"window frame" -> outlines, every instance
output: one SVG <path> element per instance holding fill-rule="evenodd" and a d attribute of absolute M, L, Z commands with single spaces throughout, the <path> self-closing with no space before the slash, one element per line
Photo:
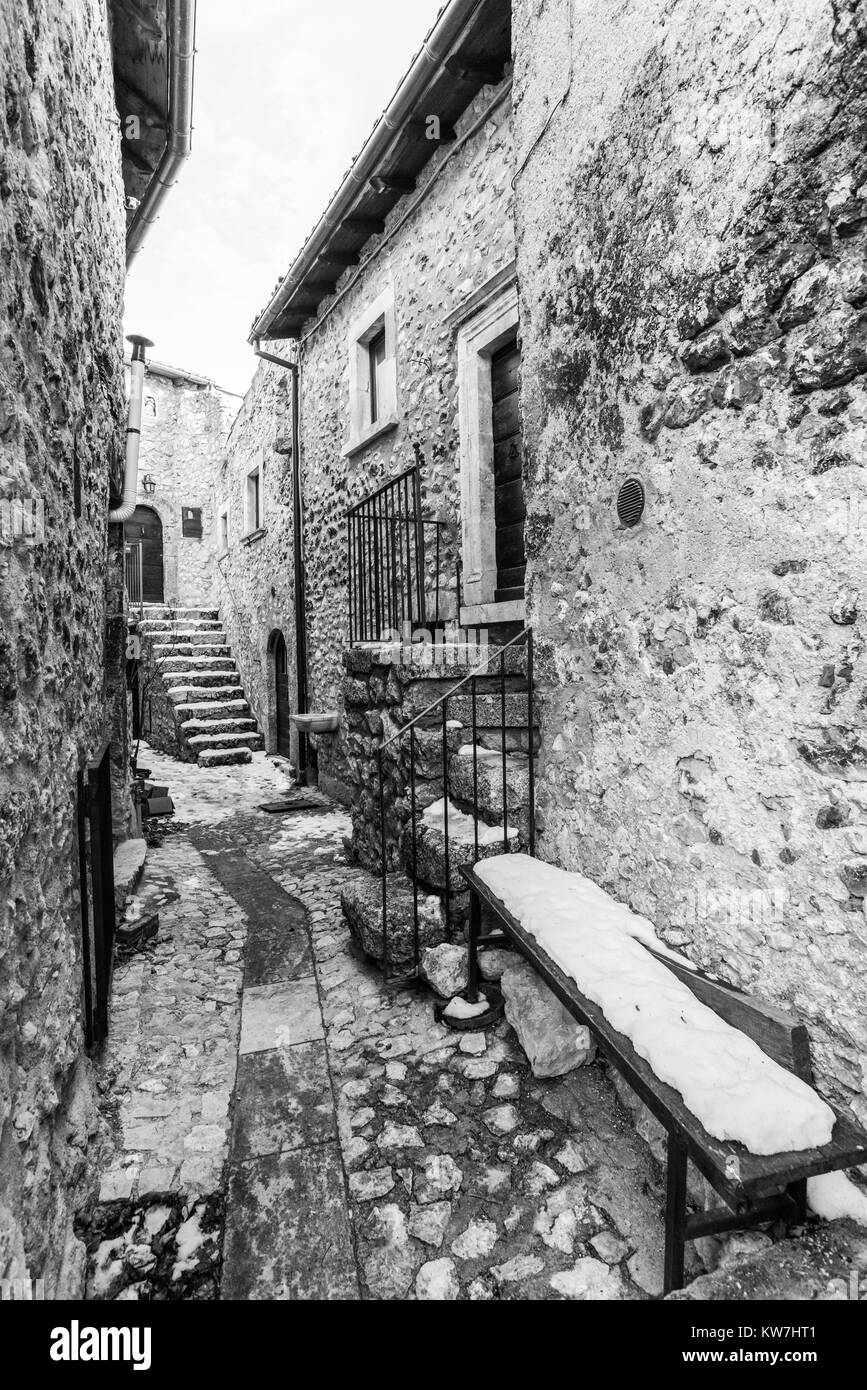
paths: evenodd
<path fill-rule="evenodd" d="M 349 438 L 342 450 L 343 457 L 352 456 L 398 426 L 399 418 L 396 351 L 397 341 L 394 291 L 389 287 L 379 295 L 350 323 L 347 336 L 349 368 L 350 405 Z M 374 360 L 374 353 L 379 343 L 383 343 L 383 359 L 378 365 Z"/>

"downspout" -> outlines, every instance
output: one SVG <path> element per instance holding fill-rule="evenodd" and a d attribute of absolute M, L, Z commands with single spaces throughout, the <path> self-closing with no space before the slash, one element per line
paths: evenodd
<path fill-rule="evenodd" d="M 169 137 L 161 158 L 127 232 L 126 245 L 126 264 L 128 270 L 148 231 L 156 220 L 166 194 L 177 178 L 180 168 L 190 155 L 192 123 L 195 48 L 196 0 L 174 0 L 171 4 L 171 26 L 169 38 Z"/>
<path fill-rule="evenodd" d="M 146 348 L 153 346 L 150 340 L 140 335 L 130 335 L 127 339 L 133 346 L 132 359 L 130 365 L 130 394 L 126 435 L 125 465 L 122 500 L 119 507 L 109 511 L 108 519 L 110 523 L 123 523 L 132 516 L 137 504 L 139 451 L 140 445 L 143 389 L 146 365 Z"/>
<path fill-rule="evenodd" d="M 308 713 L 308 674 L 305 571 L 303 541 L 303 512 L 301 487 L 300 412 L 300 368 L 298 363 L 260 349 L 258 337 L 253 342 L 255 355 L 261 359 L 290 371 L 292 379 L 292 414 L 291 418 L 292 440 L 293 538 L 293 548 L 297 714 Z M 306 786 L 308 761 L 308 735 L 298 730 L 297 782 Z"/>

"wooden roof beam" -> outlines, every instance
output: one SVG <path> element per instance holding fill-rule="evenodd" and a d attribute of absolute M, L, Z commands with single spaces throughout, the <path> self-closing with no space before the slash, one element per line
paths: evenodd
<path fill-rule="evenodd" d="M 496 84 L 502 79 L 504 64 L 495 62 L 485 62 L 478 59 L 465 58 L 457 55 L 446 60 L 443 66 L 451 75 L 459 80 L 484 85 Z"/>
<path fill-rule="evenodd" d="M 412 177 L 396 174 L 378 174 L 371 177 L 369 181 L 371 188 L 378 194 L 393 192 L 402 194 L 414 191 L 416 187 L 416 180 Z"/>
<path fill-rule="evenodd" d="M 381 219 L 353 216 L 343 219 L 341 226 L 349 232 L 367 237 L 384 233 L 385 229 L 385 222 Z"/>

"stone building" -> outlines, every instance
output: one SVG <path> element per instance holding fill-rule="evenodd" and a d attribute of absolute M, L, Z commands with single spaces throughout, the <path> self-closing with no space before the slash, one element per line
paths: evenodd
<path fill-rule="evenodd" d="M 621 7 L 518 0 L 514 7 L 517 255 L 521 305 L 529 618 L 537 631 L 545 705 L 540 794 L 543 855 L 588 875 L 643 913 L 700 965 L 767 997 L 792 1004 L 811 1030 L 821 1087 L 867 1119 L 867 828 L 863 588 L 867 533 L 867 487 L 862 462 L 867 416 L 867 205 L 865 16 L 857 4 L 776 5 L 636 3 Z M 643 515 L 630 514 L 630 488 L 633 478 L 644 492 Z"/>
<path fill-rule="evenodd" d="M 194 608 L 213 603 L 218 537 L 214 499 L 215 480 L 224 461 L 227 436 L 239 399 L 204 377 L 151 360 L 146 367 L 139 466 L 139 504 L 125 526 L 129 588 L 133 601 L 139 593 L 144 602 Z"/>
<path fill-rule="evenodd" d="M 819 1081 L 832 1097 L 867 1118 L 865 690 L 861 605 L 867 502 L 860 459 L 865 433 L 867 172 L 863 150 L 865 22 L 857 4 L 812 0 L 800 5 L 641 0 L 619 7 L 558 0 L 452 1 L 309 239 L 253 327 L 253 340 L 292 357 L 300 376 L 300 462 L 309 661 L 307 708 L 341 712 L 341 731 L 318 740 L 320 774 L 355 795 L 374 765 L 358 766 L 344 695 L 363 707 L 389 670 L 342 684 L 344 658 L 358 622 L 359 558 L 371 550 L 347 529 L 346 512 L 418 462 L 424 517 L 445 523 L 443 588 L 460 592 L 460 621 L 506 636 L 526 621 L 536 633 L 541 720 L 537 852 L 588 875 L 656 923 L 661 936 L 728 980 L 795 1007 L 814 1037 Z M 274 522 L 231 561 L 238 626 L 251 631 L 263 710 L 274 682 L 265 662 L 271 631 L 291 624 L 287 377 L 274 365 L 261 366 L 231 439 L 223 497 L 237 500 L 260 464 L 275 491 Z M 388 722 L 369 709 L 373 744 Z"/>
<path fill-rule="evenodd" d="M 464 408 L 479 410 L 473 368 L 480 354 L 515 345 L 517 322 L 511 180 L 512 155 L 508 3 L 485 3 L 467 26 L 465 6 L 449 7 L 430 39 L 438 58 L 429 75 L 414 65 L 353 168 L 342 189 L 254 328 L 254 337 L 294 338 L 299 375 L 304 562 L 309 659 L 307 708 L 326 711 L 343 708 L 343 657 L 349 644 L 347 512 L 388 481 L 418 467 L 425 533 L 427 620 L 457 618 L 461 492 L 477 482 L 462 476 L 461 428 L 459 373 L 464 371 Z M 230 602 L 255 646 L 252 687 L 258 693 L 260 720 L 268 726 L 275 672 L 266 652 L 273 631 L 294 627 L 292 582 L 290 380 L 284 367 L 262 363 L 230 439 L 225 501 L 231 502 L 233 546 L 223 574 L 234 584 Z M 353 795 L 352 757 L 345 726 L 333 736 L 317 739 L 320 781 L 343 798 Z M 244 536 L 250 518 L 238 525 L 250 470 L 265 467 L 265 534 Z M 357 170 L 378 160 L 385 171 L 364 184 Z M 393 146 L 402 171 L 389 176 L 387 150 Z M 479 588 L 472 567 L 464 565 L 465 589 Z M 515 620 L 524 610 L 519 600 L 500 615 Z M 470 505 L 463 511 L 468 526 L 479 512 Z M 458 80 L 441 62 L 458 63 Z M 469 620 L 485 621 L 478 603 Z"/>
<path fill-rule="evenodd" d="M 141 167 L 156 168 L 168 145 L 166 6 L 155 0 L 131 8 L 98 0 L 73 0 L 61 6 L 45 0 L 1 1 L 0 16 L 0 257 L 3 267 L 0 351 L 0 1018 L 0 1279 L 42 1279 L 47 1298 L 74 1295 L 83 1287 L 84 1249 L 73 1233 L 74 1216 L 96 1179 L 86 1154 L 97 1127 L 93 1085 L 83 1026 L 82 908 L 77 829 L 77 779 L 108 743 L 114 789 L 115 835 L 125 835 L 129 795 L 122 525 L 108 522 L 123 483 L 125 406 L 121 318 L 125 252 L 131 256 L 152 210 L 152 188 Z M 131 86 L 138 92 L 131 108 L 116 98 Z M 144 99 L 162 123 L 142 123 Z"/>

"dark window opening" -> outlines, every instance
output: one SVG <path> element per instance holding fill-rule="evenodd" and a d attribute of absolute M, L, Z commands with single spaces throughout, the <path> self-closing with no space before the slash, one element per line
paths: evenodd
<path fill-rule="evenodd" d="M 371 424 L 375 423 L 380 418 L 382 399 L 381 382 L 383 369 L 386 357 L 386 335 L 384 327 L 371 340 L 368 346 Z"/>

